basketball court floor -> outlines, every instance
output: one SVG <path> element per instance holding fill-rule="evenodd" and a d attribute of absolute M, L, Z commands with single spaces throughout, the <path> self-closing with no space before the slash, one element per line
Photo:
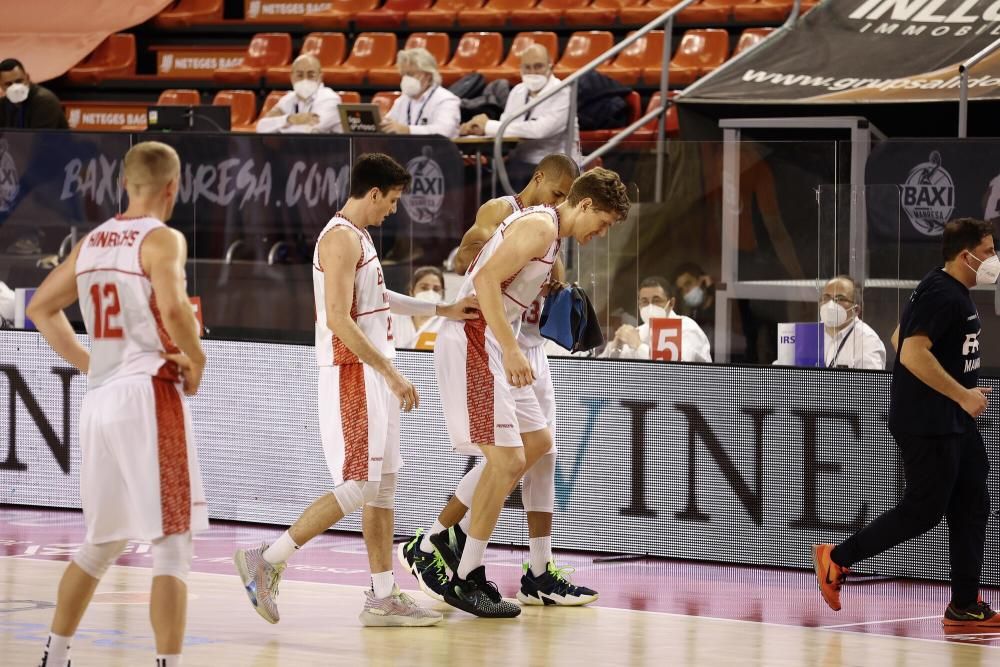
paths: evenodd
<path fill-rule="evenodd" d="M 585 608 L 528 608 L 515 620 L 482 620 L 441 605 L 446 620 L 438 627 L 405 629 L 363 628 L 357 620 L 368 575 L 362 540 L 356 534 L 328 533 L 310 543 L 292 559 L 280 587 L 281 623 L 269 626 L 251 608 L 229 561 L 236 546 L 255 545 L 279 535 L 279 528 L 219 523 L 197 539 L 190 594 L 184 665 L 301 666 L 345 664 L 356 665 L 629 665 L 904 666 L 983 667 L 1000 665 L 1000 634 L 945 634 L 939 620 L 949 596 L 945 585 L 892 580 L 854 580 L 843 588 L 844 610 L 836 614 L 824 606 L 810 572 L 714 565 L 653 559 L 594 563 L 593 555 L 557 553 L 557 562 L 577 568 L 573 578 L 602 592 L 598 604 Z M 58 578 L 84 534 L 80 512 L 8 507 L 0 510 L 0 665 L 35 667 L 51 618 Z M 151 561 L 148 544 L 133 543 L 104 579 L 73 643 L 73 667 L 144 665 L 152 663 L 152 637 L 147 611 Z M 490 547 L 486 570 L 507 597 L 515 595 L 524 550 Z M 416 589 L 416 581 L 396 564 L 396 577 L 402 588 Z M 985 599 L 1000 602 L 1000 591 L 985 590 Z M 415 594 L 422 603 L 433 604 L 429 598 Z"/>

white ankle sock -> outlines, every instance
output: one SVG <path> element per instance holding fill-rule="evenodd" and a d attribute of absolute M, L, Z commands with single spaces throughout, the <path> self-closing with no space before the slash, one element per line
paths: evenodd
<path fill-rule="evenodd" d="M 467 536 L 468 534 L 471 523 L 471 510 L 465 514 L 461 520 L 458 525 Z"/>
<path fill-rule="evenodd" d="M 547 565 L 552 559 L 551 540 L 551 536 L 529 538 L 530 558 L 530 568 L 533 576 L 538 577 L 544 574 L 547 570 Z"/>
<path fill-rule="evenodd" d="M 386 572 L 372 574 L 372 588 L 375 598 L 380 599 L 388 597 L 392 594 L 395 585 L 393 571 L 391 570 Z"/>
<path fill-rule="evenodd" d="M 466 543 L 458 569 L 457 574 L 460 579 L 466 579 L 469 573 L 481 565 L 488 542 L 469 537 Z"/>
<path fill-rule="evenodd" d="M 286 530 L 281 536 L 264 551 L 263 558 L 269 563 L 274 565 L 283 563 L 289 559 L 300 546 L 296 544 Z"/>
<path fill-rule="evenodd" d="M 156 667 L 180 667 L 182 658 L 181 654 L 169 655 L 158 654 L 156 658 Z"/>
<path fill-rule="evenodd" d="M 439 520 L 435 520 L 434 524 L 428 531 L 424 533 L 423 537 L 419 545 L 420 550 L 427 553 L 433 553 L 434 549 L 433 545 L 430 541 L 431 536 L 447 530 L 441 523 Z"/>
<path fill-rule="evenodd" d="M 50 632 L 46 644 L 43 663 L 47 667 L 65 667 L 69 659 L 70 645 L 72 638 L 58 635 Z"/>

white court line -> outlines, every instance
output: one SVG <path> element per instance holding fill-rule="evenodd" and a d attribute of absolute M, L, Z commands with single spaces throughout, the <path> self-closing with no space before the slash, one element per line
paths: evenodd
<path fill-rule="evenodd" d="M 834 625 L 816 626 L 821 629 L 832 629 L 859 626 L 880 624 L 932 619 L 939 618 L 943 615 L 939 614 L 938 615 L 919 617 L 904 618 L 862 622 Z"/>

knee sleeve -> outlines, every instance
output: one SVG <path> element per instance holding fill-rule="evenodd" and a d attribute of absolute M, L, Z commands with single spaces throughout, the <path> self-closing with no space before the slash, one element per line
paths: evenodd
<path fill-rule="evenodd" d="M 127 540 L 95 544 L 85 543 L 73 556 L 72 561 L 87 574 L 96 579 L 101 579 L 108 569 L 123 552 L 127 544 Z"/>
<path fill-rule="evenodd" d="M 456 489 L 455 496 L 465 507 L 471 508 L 474 493 L 486 464 L 484 458 L 461 479 Z"/>
<path fill-rule="evenodd" d="M 554 513 L 556 453 L 548 453 L 540 458 L 524 475 L 522 482 L 522 499 L 525 510 L 529 512 L 537 512 Z"/>
<path fill-rule="evenodd" d="M 186 581 L 191 568 L 191 563 L 193 555 L 193 540 L 190 532 L 186 532 L 167 536 L 153 542 L 152 548 L 153 566 L 153 576 L 172 576 L 182 581 Z"/>
<path fill-rule="evenodd" d="M 372 507 L 384 509 L 393 509 L 394 505 L 394 497 L 396 488 L 397 478 L 396 472 L 388 474 L 383 474 L 381 479 L 377 487 L 377 493 L 373 499 L 368 501 L 367 505 Z"/>
<path fill-rule="evenodd" d="M 378 494 L 380 484 L 376 481 L 355 481 L 351 480 L 337 486 L 333 492 L 337 501 L 341 508 L 344 515 L 347 516 L 359 509 L 365 504 L 374 501 Z"/>

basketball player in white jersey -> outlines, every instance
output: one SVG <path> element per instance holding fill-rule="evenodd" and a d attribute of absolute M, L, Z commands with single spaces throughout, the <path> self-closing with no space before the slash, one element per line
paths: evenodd
<path fill-rule="evenodd" d="M 316 317 L 316 350 L 319 372 L 320 431 L 327 462 L 335 484 L 333 491 L 317 498 L 276 542 L 254 549 L 237 551 L 234 560 L 254 609 L 269 623 L 279 622 L 275 598 L 282 571 L 294 551 L 347 516 L 363 507 L 362 524 L 372 575 L 372 588 L 365 593 L 364 607 L 359 617 L 366 626 L 425 626 L 439 623 L 442 614 L 422 607 L 395 585 L 392 569 L 393 508 L 397 474 L 402 464 L 399 446 L 399 408 L 409 411 L 419 406 L 416 388 L 392 365 L 395 356 L 390 313 L 468 319 L 477 317 L 474 299 L 465 299 L 456 304 L 433 304 L 388 291 L 368 227 L 381 225 L 386 217 L 395 212 L 398 200 L 411 179 L 409 173 L 389 156 L 375 153 L 360 156 L 352 169 L 349 200 L 320 233 L 314 255 L 313 269 Z"/>
<path fill-rule="evenodd" d="M 435 361 L 445 418 L 453 448 L 462 455 L 484 454 L 486 462 L 472 496 L 470 529 L 459 563 L 443 595 L 446 603 L 482 617 L 512 617 L 520 614 L 520 607 L 504 600 L 492 583 L 487 581 L 481 560 L 505 500 L 524 473 L 552 449 L 553 442 L 546 417 L 531 386 L 536 379 L 528 359 L 518 344 L 517 334 L 523 314 L 549 281 L 562 238 L 571 237 L 583 245 L 626 217 L 629 207 L 625 187 L 616 173 L 599 167 L 575 179 L 564 203 L 555 208 L 537 206 L 509 215 L 485 244 L 468 271 L 458 296 L 476 295 L 484 319 L 442 325 L 435 347 Z"/>
<path fill-rule="evenodd" d="M 523 474 L 522 499 L 527 518 L 529 537 L 529 561 L 522 579 L 518 598 L 523 604 L 575 606 L 589 604 L 598 598 L 596 591 L 572 584 L 561 569 L 553 562 L 551 540 L 555 493 L 556 447 L 553 442 L 552 449 Z M 430 596 L 441 600 L 449 579 L 445 566 L 454 571 L 460 561 L 468 527 L 468 508 L 485 462 L 481 462 L 464 476 L 451 499 L 428 531 L 419 531 L 413 539 L 400 545 L 398 552 L 400 562 L 416 576 L 422 589 Z M 466 233 L 455 259 L 455 270 L 464 273 L 473 259 L 505 219 L 512 214 L 537 205 L 556 206 L 562 203 L 579 171 L 575 162 L 563 154 L 550 154 L 539 163 L 527 187 L 518 195 L 501 197 L 487 202 L 479 209 L 474 226 Z M 556 407 L 548 360 L 544 351 L 545 339 L 540 335 L 539 324 L 544 297 L 540 294 L 523 313 L 517 340 L 530 364 L 536 380 L 531 385 L 554 439 Z M 562 281 L 564 271 L 558 258 L 552 273 L 556 281 Z"/>
<path fill-rule="evenodd" d="M 173 148 L 158 142 L 140 142 L 129 150 L 123 161 L 124 187 L 128 194 L 128 210 L 88 233 L 65 260 L 44 280 L 31 302 L 27 313 L 55 352 L 88 376 L 88 389 L 82 403 L 80 421 L 81 497 L 86 527 L 85 544 L 77 551 L 60 582 L 56 609 L 42 667 L 63 667 L 69 664 L 69 645 L 102 575 L 124 550 L 129 539 L 152 541 L 153 573 L 150 615 L 155 637 L 157 667 L 180 665 L 187 601 L 186 581 L 192 556 L 192 532 L 208 529 L 207 511 L 193 439 L 190 415 L 183 396 L 197 393 L 205 362 L 195 317 L 185 290 L 186 243 L 183 236 L 163 223 L 171 217 L 178 190 L 180 162 Z M 79 343 L 63 310 L 78 300 L 90 342 L 90 351 Z"/>

